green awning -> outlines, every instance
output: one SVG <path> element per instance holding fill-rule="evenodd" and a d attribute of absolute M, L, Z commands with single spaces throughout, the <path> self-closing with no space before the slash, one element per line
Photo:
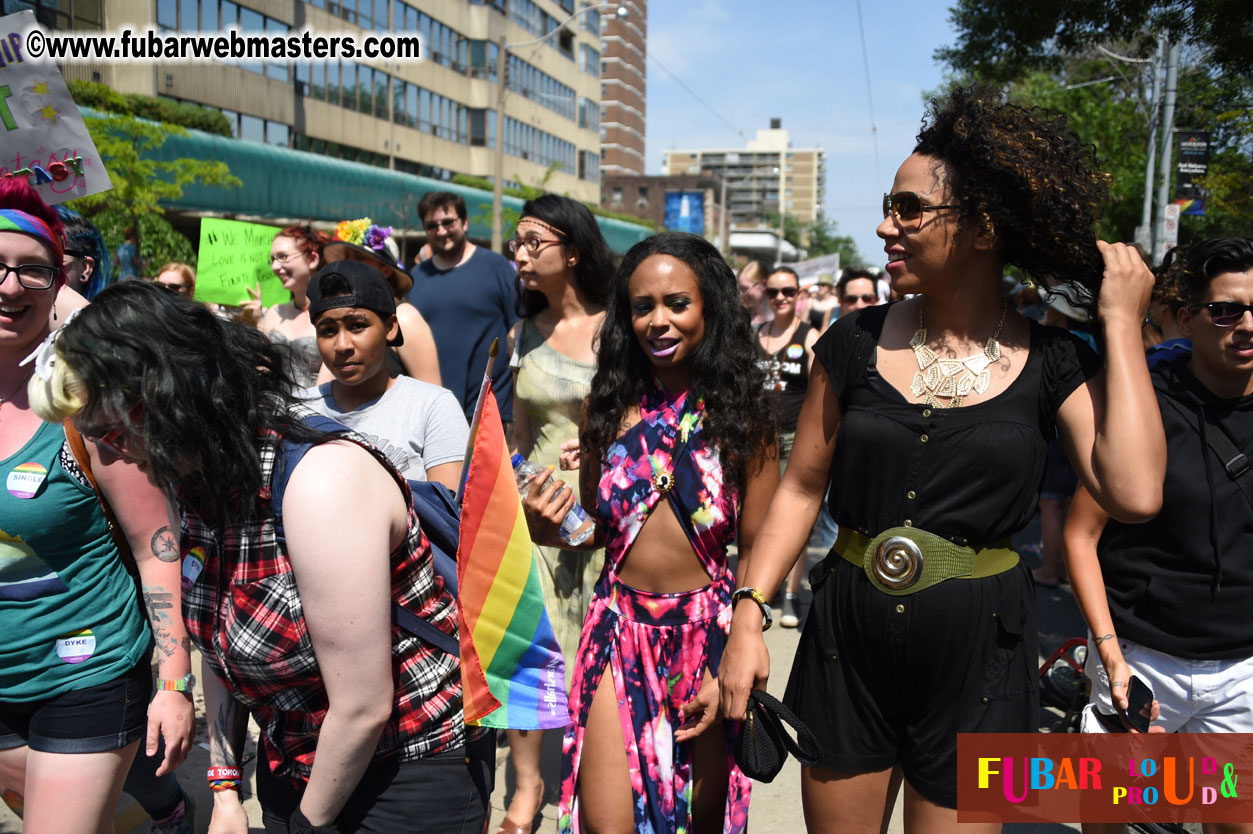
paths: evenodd
<path fill-rule="evenodd" d="M 180 199 L 166 205 L 171 209 L 226 215 L 305 220 L 326 223 L 368 216 L 378 225 L 417 228 L 416 204 L 427 192 L 441 190 L 457 193 L 466 200 L 472 238 L 490 239 L 492 192 L 382 168 L 277 146 L 224 137 L 189 129 L 187 136 L 170 136 L 151 156 L 163 162 L 187 157 L 225 161 L 244 185 L 235 189 L 195 185 L 187 187 Z M 654 232 L 647 227 L 610 218 L 596 217 L 610 248 L 619 255 Z M 519 213 L 523 200 L 505 195 L 504 206 Z M 106 117 L 105 113 L 82 108 L 88 115 Z"/>

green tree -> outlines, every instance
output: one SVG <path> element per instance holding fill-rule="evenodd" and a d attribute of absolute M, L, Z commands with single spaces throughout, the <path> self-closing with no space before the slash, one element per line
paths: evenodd
<path fill-rule="evenodd" d="M 821 214 L 807 227 L 808 237 L 808 257 L 813 258 L 835 253 L 839 253 L 841 267 L 863 268 L 867 265 L 851 236 L 836 234 L 837 229 L 834 221 L 826 218 Z"/>
<path fill-rule="evenodd" d="M 1159 32 L 1178 42 L 1188 41 L 1204 53 L 1204 62 L 1227 75 L 1253 74 L 1253 19 L 1246 0 L 1070 0 L 1054 2 L 1022 2 L 1018 0 L 958 0 L 949 17 L 958 35 L 957 44 L 937 50 L 935 57 L 960 71 L 997 81 L 1011 81 L 1037 69 L 1057 71 L 1067 63 L 1069 57 L 1093 46 L 1119 43 L 1136 52 L 1149 52 Z"/>
<path fill-rule="evenodd" d="M 151 153 L 161 147 L 170 135 L 187 135 L 187 130 L 179 125 L 151 122 L 128 114 L 111 113 L 98 117 L 86 116 L 85 121 L 108 172 L 113 186 L 111 190 L 72 200 L 69 205 L 91 219 L 101 230 L 109 247 L 114 250 L 122 241 L 124 229 L 132 225 L 138 230 L 140 254 L 153 269 L 172 259 L 195 264 L 195 247 L 165 219 L 161 203 L 177 200 L 189 184 L 200 184 L 239 188 L 243 184 L 222 161 L 181 158 L 166 162 L 154 160 Z"/>

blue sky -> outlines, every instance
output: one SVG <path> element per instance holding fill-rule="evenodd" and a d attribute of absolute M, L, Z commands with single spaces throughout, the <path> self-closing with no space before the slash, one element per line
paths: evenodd
<path fill-rule="evenodd" d="M 728 121 L 744 132 L 744 137 L 690 95 L 651 59 L 648 63 L 646 173 L 660 173 L 665 150 L 740 147 L 775 116 L 781 118 L 796 147 L 821 146 L 827 154 L 826 214 L 837 223 L 839 233 L 853 236 L 863 256 L 873 265 L 882 265 L 882 243 L 873 233 L 881 217 L 881 200 L 899 165 L 911 152 L 923 112 L 922 92 L 940 85 L 943 69 L 931 57 L 936 48 L 955 41 L 946 3 L 906 0 L 890 3 L 861 0 L 878 145 L 877 167 L 855 2 L 851 0 L 757 0 L 651 0 L 648 11 L 648 51 Z"/>

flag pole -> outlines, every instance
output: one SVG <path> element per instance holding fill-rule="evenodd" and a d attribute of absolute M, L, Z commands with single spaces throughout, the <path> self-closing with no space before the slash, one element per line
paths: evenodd
<path fill-rule="evenodd" d="M 499 338 L 493 340 L 489 350 L 489 356 L 484 374 L 470 427 L 466 450 L 463 459 L 463 470 L 456 496 L 456 503 L 460 505 L 464 496 L 465 486 L 476 436 L 481 422 L 484 403 L 484 397 L 491 393 L 491 376 L 495 360 L 498 354 Z"/>

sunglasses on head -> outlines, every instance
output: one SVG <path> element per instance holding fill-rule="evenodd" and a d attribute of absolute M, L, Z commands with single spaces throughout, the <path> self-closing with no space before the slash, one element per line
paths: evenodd
<path fill-rule="evenodd" d="M 794 287 L 773 288 L 769 287 L 765 289 L 765 293 L 769 299 L 775 299 L 781 294 L 786 298 L 794 298 L 798 293 L 798 289 Z"/>
<path fill-rule="evenodd" d="M 919 221 L 924 212 L 958 208 L 961 206 L 953 204 L 931 205 L 924 203 L 922 197 L 916 193 L 907 191 L 883 195 L 883 215 L 885 219 L 890 215 L 900 222 L 908 222 Z"/>
<path fill-rule="evenodd" d="M 878 300 L 877 294 L 866 294 L 864 295 L 846 295 L 841 298 L 841 303 L 846 304 L 854 303 L 859 301 L 866 304 L 875 304 Z"/>
<path fill-rule="evenodd" d="M 1215 326 L 1222 327 L 1233 327 L 1241 321 L 1246 311 L 1253 312 L 1253 305 L 1247 305 L 1232 301 L 1220 301 L 1203 304 L 1193 305 L 1189 308 L 1195 312 L 1204 309 L 1208 312 L 1210 319 Z"/>

